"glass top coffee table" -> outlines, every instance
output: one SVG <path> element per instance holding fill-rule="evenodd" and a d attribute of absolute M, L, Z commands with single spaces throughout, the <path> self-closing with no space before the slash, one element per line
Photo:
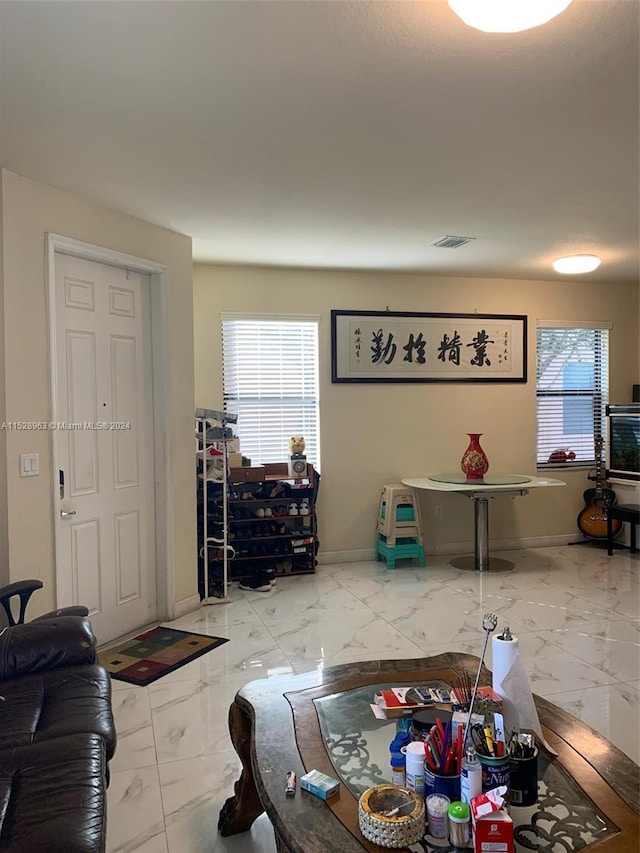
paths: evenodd
<path fill-rule="evenodd" d="M 229 711 L 231 738 L 244 766 L 233 795 L 220 811 L 219 828 L 224 836 L 248 830 L 255 819 L 265 810 L 275 829 L 277 850 L 295 853 L 355 853 L 363 850 L 378 853 L 383 849 L 363 839 L 358 827 L 357 804 L 361 791 L 390 779 L 388 746 L 395 731 L 395 721 L 376 721 L 369 706 L 375 691 L 381 687 L 417 683 L 440 678 L 450 683 L 463 671 L 475 677 L 478 661 L 474 656 L 452 653 L 429 658 L 393 661 L 372 661 L 343 665 L 308 674 L 253 682 L 240 689 Z M 640 768 L 623 753 L 580 721 L 544 699 L 535 697 L 545 737 L 558 756 L 539 751 L 539 794 L 537 806 L 510 808 L 516 831 L 516 851 L 541 850 L 551 853 L 596 850 L 600 853 L 637 853 L 640 827 Z M 285 779 L 288 769 L 300 775 L 314 768 L 341 779 L 341 794 L 326 803 L 298 787 L 295 797 L 285 797 Z M 431 843 L 429 837 L 408 849 L 417 853 L 447 852 L 447 845 Z M 484 669 L 480 683 L 491 684 L 491 674 Z"/>

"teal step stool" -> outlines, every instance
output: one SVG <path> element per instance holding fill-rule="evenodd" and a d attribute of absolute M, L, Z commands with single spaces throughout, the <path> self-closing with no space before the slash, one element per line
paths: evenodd
<path fill-rule="evenodd" d="M 396 537 L 394 545 L 389 544 L 386 537 L 382 534 L 378 534 L 376 553 L 376 561 L 386 560 L 388 569 L 395 569 L 395 565 L 396 559 L 418 559 L 420 567 L 425 567 L 425 554 L 423 545 L 418 542 L 415 538 L 407 537 Z"/>

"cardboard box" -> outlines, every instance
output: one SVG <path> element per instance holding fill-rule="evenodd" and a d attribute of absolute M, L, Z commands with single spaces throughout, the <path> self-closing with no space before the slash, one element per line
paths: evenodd
<path fill-rule="evenodd" d="M 340 783 L 338 780 L 319 771 L 314 769 L 301 777 L 300 782 L 302 789 L 307 791 L 324 800 L 328 799 L 339 791 Z"/>
<path fill-rule="evenodd" d="M 239 452 L 228 452 L 228 459 L 229 467 L 234 468 L 238 468 L 242 467 L 242 454 Z"/>
<path fill-rule="evenodd" d="M 471 800 L 471 810 L 474 847 L 474 853 L 514 853 L 514 836 L 512 819 L 504 807 L 507 788 L 503 786 L 487 792 Z"/>
<path fill-rule="evenodd" d="M 514 853 L 514 843 L 513 822 L 506 810 L 502 809 L 476 820 L 474 828 L 474 853 Z"/>

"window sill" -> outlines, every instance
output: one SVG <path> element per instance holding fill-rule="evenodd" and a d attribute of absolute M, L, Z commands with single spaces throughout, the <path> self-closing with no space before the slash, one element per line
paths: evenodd
<path fill-rule="evenodd" d="M 595 468 L 595 461 L 591 462 L 571 463 L 548 463 L 546 464 L 542 463 L 537 465 L 537 470 L 541 471 L 560 470 L 589 470 Z"/>

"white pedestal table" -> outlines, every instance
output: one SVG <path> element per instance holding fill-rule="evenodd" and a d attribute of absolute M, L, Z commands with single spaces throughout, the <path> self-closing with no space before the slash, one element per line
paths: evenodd
<path fill-rule="evenodd" d="M 459 492 L 474 501 L 474 556 L 465 556 L 453 559 L 449 563 L 458 568 L 483 572 L 498 572 L 511 570 L 515 565 L 509 561 L 489 556 L 488 511 L 488 498 L 526 496 L 532 488 L 563 486 L 567 485 L 562 481 L 550 478 L 507 473 L 503 474 L 486 475 L 482 480 L 467 480 L 463 473 L 453 473 L 435 474 L 422 478 L 408 477 L 402 479 L 402 483 L 413 488 L 434 491 Z"/>

